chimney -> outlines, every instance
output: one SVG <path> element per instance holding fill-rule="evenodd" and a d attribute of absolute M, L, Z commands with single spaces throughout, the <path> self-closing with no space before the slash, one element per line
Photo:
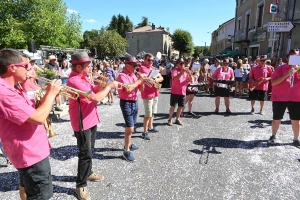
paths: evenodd
<path fill-rule="evenodd" d="M 155 30 L 155 26 L 152 22 L 152 30 Z"/>

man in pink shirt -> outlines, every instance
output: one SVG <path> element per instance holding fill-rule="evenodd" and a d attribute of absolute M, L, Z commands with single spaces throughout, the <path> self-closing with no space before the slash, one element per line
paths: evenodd
<path fill-rule="evenodd" d="M 294 66 L 287 64 L 289 60 L 289 55 L 300 55 L 298 49 L 294 49 L 290 51 L 287 57 L 287 63 L 276 68 L 272 76 L 272 93 L 271 98 L 273 110 L 272 132 L 272 136 L 269 138 L 268 143 L 269 145 L 273 145 L 275 142 L 277 132 L 286 109 L 287 108 L 289 112 L 289 116 L 292 124 L 292 128 L 294 136 L 293 145 L 300 149 L 300 143 L 298 137 L 299 137 L 300 125 L 299 126 L 300 118 L 300 77 L 298 73 L 294 68 Z"/>
<path fill-rule="evenodd" d="M 231 112 L 229 108 L 230 104 L 229 98 L 230 92 L 229 84 L 227 83 L 220 83 L 216 82 L 214 83 L 215 87 L 215 107 L 216 105 L 215 113 L 217 114 L 219 113 L 220 97 L 224 97 L 225 104 L 226 108 L 226 112 L 227 114 L 231 114 Z M 225 59 L 224 58 L 222 67 L 217 68 L 212 77 L 215 79 L 213 80 L 222 81 L 233 81 L 234 79 L 234 73 L 232 68 L 230 67 L 229 66 L 229 59 Z"/>
<path fill-rule="evenodd" d="M 72 71 L 67 82 L 67 86 L 71 87 L 91 94 L 86 96 L 80 95 L 78 99 L 76 100 L 69 98 L 69 111 L 71 124 L 77 140 L 77 146 L 79 150 L 78 159 L 78 169 L 76 183 L 76 193 L 79 199 L 90 199 L 90 196 L 87 190 L 87 180 L 97 182 L 103 180 L 104 176 L 92 172 L 92 148 L 94 148 L 95 140 L 97 129 L 97 125 L 100 121 L 97 111 L 97 103 L 101 101 L 108 93 L 112 89 L 117 88 L 117 83 L 113 81 L 104 88 L 102 88 L 101 84 L 95 86 L 87 77 L 89 73 L 91 65 L 91 60 L 86 52 L 76 52 L 71 55 Z"/>
<path fill-rule="evenodd" d="M 158 101 L 159 89 L 155 88 L 153 84 L 149 83 L 148 84 L 146 83 L 144 87 L 144 89 L 141 93 L 141 96 L 143 100 L 144 108 L 145 112 L 144 119 L 143 128 L 144 126 L 144 131 L 142 135 L 143 139 L 150 140 L 150 136 L 148 135 L 148 131 L 151 132 L 158 132 L 158 131 L 153 125 L 154 114 L 157 113 L 157 105 Z M 151 53 L 146 53 L 144 57 L 144 61 L 143 65 L 139 68 L 139 72 L 148 75 L 150 74 L 152 70 L 156 70 L 158 69 L 151 65 L 153 65 L 154 57 Z M 151 78 L 153 82 L 159 83 L 163 81 L 163 77 L 159 74 L 155 77 Z"/>
<path fill-rule="evenodd" d="M 173 123 L 172 120 L 176 104 L 178 104 L 178 106 L 176 114 L 175 124 L 183 126 L 183 124 L 180 119 L 181 112 L 183 111 L 184 106 L 185 102 L 186 92 L 187 86 L 189 82 L 192 82 L 192 77 L 189 68 L 184 68 L 185 61 L 183 59 L 179 59 L 178 61 L 177 59 L 177 66 L 176 68 L 172 70 L 171 74 L 172 78 L 172 84 L 170 94 L 171 92 L 170 101 L 170 105 L 169 114 L 168 125 L 172 127 Z"/>
<path fill-rule="evenodd" d="M 266 55 L 261 55 L 260 58 L 259 65 L 256 66 L 251 69 L 249 77 L 250 77 L 250 82 L 254 82 L 249 92 L 249 97 L 251 101 L 251 114 L 254 114 L 254 109 L 255 101 L 258 100 L 260 101 L 260 114 L 263 115 L 264 113 L 263 109 L 264 105 L 264 103 L 267 99 L 268 95 L 267 95 L 269 80 L 271 80 L 272 72 L 271 68 L 265 64 L 267 57 Z"/>
<path fill-rule="evenodd" d="M 135 74 L 135 70 L 138 66 L 138 62 L 135 57 L 131 56 L 125 57 L 125 66 L 122 71 L 117 78 L 117 81 L 124 84 L 128 84 L 129 86 L 128 88 L 120 87 L 118 91 L 120 100 L 120 108 L 121 108 L 126 127 L 125 130 L 124 142 L 125 144 L 124 149 L 123 156 L 126 160 L 131 162 L 136 160 L 131 152 L 140 148 L 131 143 L 131 137 L 134 130 L 134 126 L 136 122 L 138 111 L 138 86 L 141 91 L 144 89 L 143 80 L 144 76 L 140 75 L 138 79 Z"/>
<path fill-rule="evenodd" d="M 50 164 L 49 160 L 50 146 L 45 129 L 44 124 L 51 110 L 53 102 L 62 87 L 60 80 L 52 80 L 48 85 L 44 96 L 41 101 L 41 105 L 35 110 L 33 103 L 28 98 L 18 83 L 25 81 L 27 77 L 28 69 L 28 60 L 25 55 L 16 50 L 7 48 L 0 50 L 0 102 L 0 137 L 5 152 L 11 162 L 18 171 L 20 176 L 20 197 L 22 200 L 29 199 L 50 199 L 53 195 L 53 190 Z"/>

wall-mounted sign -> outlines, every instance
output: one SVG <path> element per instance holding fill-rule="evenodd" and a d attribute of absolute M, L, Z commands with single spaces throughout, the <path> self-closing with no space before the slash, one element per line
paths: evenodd
<path fill-rule="evenodd" d="M 274 4 L 270 4 L 269 9 L 269 13 L 272 14 L 276 14 L 278 10 L 278 5 Z"/>
<path fill-rule="evenodd" d="M 261 31 L 253 33 L 252 38 L 252 42 L 256 42 L 265 41 L 266 39 L 267 32 L 265 31 Z"/>
<path fill-rule="evenodd" d="M 274 18 L 273 21 L 276 22 L 282 21 L 282 18 L 277 17 L 279 18 Z"/>
<path fill-rule="evenodd" d="M 295 26 L 292 22 L 288 21 L 283 21 L 285 22 L 269 22 L 268 25 L 268 32 L 290 32 Z"/>

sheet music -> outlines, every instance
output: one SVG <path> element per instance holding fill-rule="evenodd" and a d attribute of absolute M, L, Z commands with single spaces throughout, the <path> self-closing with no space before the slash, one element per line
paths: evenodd
<path fill-rule="evenodd" d="M 159 70 L 152 70 L 148 76 L 148 78 L 153 78 L 157 77 L 158 73 L 159 75 Z"/>

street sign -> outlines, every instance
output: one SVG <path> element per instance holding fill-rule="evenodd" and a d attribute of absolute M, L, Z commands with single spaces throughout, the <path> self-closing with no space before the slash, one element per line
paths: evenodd
<path fill-rule="evenodd" d="M 279 22 L 269 22 L 268 25 L 268 32 L 290 32 L 295 26 L 292 22 L 288 21 L 283 21 Z"/>

